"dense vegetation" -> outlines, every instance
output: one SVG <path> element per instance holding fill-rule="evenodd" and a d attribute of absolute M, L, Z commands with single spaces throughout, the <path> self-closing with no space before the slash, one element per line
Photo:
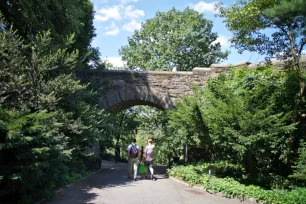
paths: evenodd
<path fill-rule="evenodd" d="M 98 48 L 94 48 L 90 44 L 96 34 L 93 24 L 94 13 L 93 6 L 90 0 L 63 0 L 61 1 L 53 0 L 42 1 L 36 0 L 18 1 L 12 0 L 2 0 L 0 3 L 0 11 L 6 20 L 8 28 L 11 25 L 20 37 L 27 41 L 32 41 L 39 32 L 51 30 L 50 36 L 52 44 L 56 44 L 66 49 L 66 44 L 67 36 L 73 34 L 75 35 L 75 39 L 70 50 L 77 49 L 79 53 L 76 67 L 80 68 L 99 67 L 99 52 Z M 91 61 L 90 65 L 87 63 Z"/>
<path fill-rule="evenodd" d="M 286 69 L 281 72 L 273 70 L 265 66 L 252 71 L 245 68 L 230 71 L 227 75 L 220 75 L 214 79 L 210 79 L 205 89 L 196 89 L 194 95 L 184 98 L 184 102 L 178 105 L 178 109 L 169 113 L 169 127 L 174 127 L 172 135 L 181 136 L 181 146 L 186 143 L 191 144 L 197 143 L 204 151 L 202 158 L 207 163 L 175 168 L 170 170 L 169 174 L 190 182 L 203 185 L 208 191 L 221 192 L 226 195 L 242 198 L 247 197 L 270 203 L 305 203 L 306 176 L 305 171 L 305 113 L 306 109 L 305 90 L 305 66 L 299 63 L 301 55 L 306 43 L 305 32 L 305 10 L 301 9 L 305 6 L 305 1 L 296 0 L 288 1 L 271 0 L 271 1 L 251 0 L 249 1 L 240 1 L 228 7 L 219 6 L 220 10 L 219 15 L 225 18 L 224 22 L 234 35 L 232 42 L 234 47 L 241 51 L 248 50 L 266 54 L 268 59 L 274 57 L 288 60 Z M 216 178 L 209 180 L 208 178 L 208 169 L 216 169 Z M 226 161 L 238 168 L 225 172 L 228 168 L 221 161 Z M 265 29 L 273 27 L 272 34 L 266 34 Z M 258 185 L 262 187 L 256 187 L 251 185 Z"/>
<path fill-rule="evenodd" d="M 230 162 L 243 165 L 247 174 L 258 182 L 266 176 L 273 174 L 287 176 L 291 171 L 291 167 L 287 166 L 287 159 L 290 152 L 289 133 L 296 129 L 296 124 L 291 124 L 291 109 L 294 102 L 292 99 L 298 90 L 298 85 L 296 82 L 297 75 L 293 73 L 281 72 L 273 72 L 272 69 L 266 68 L 251 70 L 245 68 L 230 72 L 227 76 L 222 74 L 215 78 L 208 81 L 206 89 L 196 90 L 195 95 L 184 98 L 184 103 L 179 104 L 177 110 L 170 113 L 170 122 L 169 127 L 172 127 L 176 137 L 181 136 L 182 138 L 177 140 L 184 143 L 201 145 L 206 151 L 207 159 L 211 161 L 226 160 Z M 182 136 L 179 132 L 185 132 Z"/>
<path fill-rule="evenodd" d="M 268 57 L 289 58 L 287 69 L 278 72 L 266 65 L 255 69 L 240 68 L 218 76 L 209 80 L 204 89 L 194 88 L 193 95 L 183 97 L 175 110 L 164 111 L 143 107 L 133 107 L 115 114 L 110 114 L 98 109 L 96 103 L 96 92 L 88 85 L 83 85 L 75 79 L 74 70 L 80 69 L 113 67 L 107 64 L 101 64 L 98 50 L 89 45 L 95 35 L 93 25 L 93 4 L 87 0 L 74 1 L 65 0 L 60 4 L 56 1 L 16 1 L 6 0 L 0 2 L 0 121 L 0 202 L 32 203 L 44 197 L 50 197 L 58 187 L 72 182 L 98 167 L 99 161 L 86 152 L 87 148 L 100 143 L 102 159 L 126 160 L 126 149 L 132 138 L 136 137 L 140 146 L 145 146 L 147 138 L 153 138 L 156 145 L 155 164 L 171 164 L 173 156 L 182 159 L 184 145 L 188 144 L 190 165 L 174 167 L 169 173 L 193 184 L 201 184 L 208 190 L 242 198 L 252 197 L 258 200 L 277 203 L 299 203 L 305 198 L 306 176 L 306 155 L 305 114 L 306 110 L 305 85 L 305 68 L 298 63 L 305 44 L 305 10 L 301 9 L 306 2 L 300 0 L 284 1 L 274 0 L 269 1 L 253 0 L 236 4 L 225 8 L 220 5 L 220 16 L 224 17 L 228 28 L 234 33 L 233 44 L 239 51 L 249 50 L 267 54 Z M 154 18 L 144 23 L 141 30 L 135 32 L 128 45 L 121 49 L 122 58 L 128 61 L 128 68 L 143 67 L 147 69 L 161 68 L 170 69 L 176 64 L 184 71 L 196 66 L 206 66 L 219 61 L 227 56 L 227 52 L 222 54 L 220 44 L 214 44 L 218 34 L 211 32 L 212 23 L 196 12 L 188 8 L 181 12 L 175 9 L 165 12 L 158 12 Z M 267 28 L 273 28 L 272 39 L 260 32 Z M 215 175 L 211 179 L 206 173 L 211 169 L 215 170 Z"/>
<path fill-rule="evenodd" d="M 103 135 L 109 123 L 107 116 L 103 111 L 97 109 L 95 102 L 96 97 L 95 92 L 89 90 L 86 85 L 82 85 L 74 78 L 74 69 L 82 67 L 87 68 L 81 59 L 88 55 L 83 52 L 89 48 L 88 47 L 94 32 L 93 26 L 89 30 L 88 43 L 80 45 L 75 41 L 84 35 L 74 30 L 64 32 L 56 22 L 50 22 L 37 25 L 33 22 L 42 23 L 41 18 L 47 17 L 46 13 L 37 13 L 33 17 L 41 20 L 27 19 L 28 25 L 19 21 L 17 13 L 21 11 L 20 15 L 31 17 L 32 12 L 30 6 L 44 6 L 31 2 L 1 2 L 1 11 L 6 15 L 0 15 L 0 60 L 1 64 L 0 77 L 0 203 L 7 203 L 32 203 L 44 197 L 50 197 L 56 189 L 65 184 L 70 183 L 83 176 L 89 171 L 99 168 L 100 161 L 95 159 L 86 153 L 86 149 L 103 139 Z M 79 5 L 78 10 L 91 16 L 89 19 L 81 18 L 76 24 L 81 25 L 92 24 L 92 5 L 87 1 L 89 7 L 83 8 L 83 4 Z M 48 10 L 51 17 L 56 15 L 57 10 Z M 72 6 L 66 4 L 66 8 Z M 53 5 L 64 7 L 64 5 Z M 68 11 L 70 9 L 60 8 Z"/>
<path fill-rule="evenodd" d="M 305 91 L 305 67 L 300 65 L 300 58 L 305 47 L 306 43 L 306 26 L 305 22 L 306 18 L 306 12 L 305 10 L 306 2 L 302 0 L 250 0 L 248 1 L 239 1 L 228 7 L 220 7 L 220 16 L 224 17 L 224 21 L 229 30 L 233 32 L 233 38 L 232 40 L 233 46 L 241 52 L 245 50 L 256 51 L 262 54 L 266 54 L 268 59 L 275 57 L 279 59 L 287 60 L 287 69 L 291 70 L 297 73 L 297 80 L 299 84 L 297 95 L 294 98 L 294 104 L 292 108 L 291 124 L 300 123 L 302 114 L 301 113 L 302 103 Z M 289 140 L 290 152 L 294 154 L 294 148 L 296 148 L 299 141 L 298 136 L 295 131 L 291 131 Z M 290 166 L 295 155 L 289 153 L 287 159 L 287 165 Z M 270 33 L 266 31 L 270 29 Z"/>
<path fill-rule="evenodd" d="M 243 200 L 251 199 L 259 201 L 263 203 L 273 203 L 277 204 L 286 203 L 305 203 L 306 195 L 306 188 L 296 188 L 292 190 L 280 189 L 277 182 L 275 182 L 275 186 L 272 190 L 268 190 L 263 188 L 259 186 L 244 184 L 244 178 L 238 177 L 233 177 L 233 175 L 241 175 L 241 167 L 236 165 L 229 164 L 226 162 L 218 162 L 216 163 L 202 163 L 195 165 L 182 166 L 178 166 L 173 168 L 169 171 L 170 175 L 184 180 L 193 185 L 200 185 L 205 188 L 208 192 L 213 193 L 219 193 L 221 192 L 223 196 L 230 198 L 234 197 Z M 216 176 L 211 176 L 207 173 L 209 169 L 216 169 Z"/>

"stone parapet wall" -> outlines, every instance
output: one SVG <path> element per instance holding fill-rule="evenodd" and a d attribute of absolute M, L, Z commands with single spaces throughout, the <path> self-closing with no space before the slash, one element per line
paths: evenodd
<path fill-rule="evenodd" d="M 235 64 L 213 64 L 209 67 L 212 68 L 223 70 L 225 70 L 231 67 L 236 67 L 245 66 L 251 68 L 255 68 L 259 66 L 261 66 L 265 63 L 252 64 L 251 62 L 246 61 Z M 271 60 L 271 65 L 278 69 L 284 69 L 288 61 L 278 60 Z M 306 56 L 302 56 L 300 60 L 300 66 L 304 68 L 306 68 Z"/>

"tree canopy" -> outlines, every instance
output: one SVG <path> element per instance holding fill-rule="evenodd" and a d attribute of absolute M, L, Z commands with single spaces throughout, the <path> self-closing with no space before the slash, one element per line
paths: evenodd
<path fill-rule="evenodd" d="M 33 40 L 39 32 L 50 30 L 50 36 L 52 40 L 52 44 L 61 45 L 65 44 L 66 38 L 72 34 L 75 34 L 75 41 L 71 49 L 79 49 L 79 60 L 81 64 L 86 65 L 90 60 L 97 61 L 99 53 L 97 48 L 91 47 L 90 43 L 96 35 L 93 23 L 94 14 L 93 5 L 90 0 L 63 0 L 59 1 L 55 0 L 49 0 L 45 1 L 33 0 L 24 1 L 20 0 L 4 0 L 0 2 L 0 11 L 3 15 L 7 23 L 8 27 L 13 26 L 14 30 L 17 30 L 18 35 L 22 37 L 25 40 Z"/>
<path fill-rule="evenodd" d="M 69 183 L 73 179 L 70 175 L 82 171 L 86 171 L 86 167 L 78 163 L 85 158 L 89 158 L 85 151 L 86 148 L 95 144 L 105 138 L 103 133 L 108 127 L 107 114 L 97 108 L 95 101 L 97 96 L 95 92 L 88 90 L 88 86 L 82 84 L 74 77 L 73 72 L 78 62 L 78 52 L 71 48 L 74 42 L 73 35 L 69 37 L 60 45 L 54 44 L 49 32 L 38 33 L 31 41 L 24 39 L 8 26 L 4 26 L 8 29 L 0 29 L 0 150 L 0 203 L 33 203 L 42 198 L 50 196 L 57 187 Z M 5 25 L 5 21 L 0 17 L 0 25 Z M 74 165 L 78 165 L 78 170 L 74 170 Z"/>
<path fill-rule="evenodd" d="M 145 70 L 170 70 L 176 65 L 180 71 L 189 70 L 195 67 L 200 66 L 206 67 L 211 65 L 213 63 L 219 62 L 227 57 L 228 52 L 222 52 L 220 43 L 215 43 L 218 36 L 217 33 L 212 32 L 212 22 L 204 18 L 203 15 L 194 10 L 187 8 L 183 11 L 179 11 L 174 8 L 166 12 L 157 12 L 155 16 L 143 23 L 141 29 L 135 31 L 132 37 L 128 38 L 128 45 L 122 47 L 119 52 L 125 62 L 126 60 L 128 68 L 134 68 L 138 67 Z"/>
<path fill-rule="evenodd" d="M 301 67 L 299 61 L 306 43 L 306 10 L 305 12 L 306 2 L 302 0 L 242 0 L 228 7 L 224 7 L 220 6 L 220 16 L 225 17 L 224 21 L 229 29 L 233 34 L 232 45 L 241 52 L 245 50 L 254 51 L 267 55 L 268 60 L 274 57 L 280 59 L 287 60 L 289 70 L 296 72 L 299 77 L 295 79 L 299 82 L 299 90 L 294 97 L 295 102 L 292 109 L 292 115 L 291 120 L 292 124 L 298 123 L 301 119 L 301 116 L 305 109 L 302 105 L 302 101 L 305 100 L 305 89 L 306 85 L 305 70 L 306 67 Z M 298 142 L 298 136 L 291 130 L 289 144 L 291 153 Z M 292 158 L 293 155 L 288 155 L 287 161 L 289 166 L 291 166 Z"/>
<path fill-rule="evenodd" d="M 305 12 L 306 2 L 303 0 L 252 0 L 242 0 L 228 7 L 224 7 L 220 6 L 220 16 L 225 17 L 224 21 L 229 30 L 233 32 L 233 37 L 231 41 L 232 45 L 241 52 L 246 50 L 251 51 L 255 51 L 268 56 L 270 58 L 275 57 L 283 59 L 287 59 L 289 57 L 295 57 L 298 61 L 306 42 L 306 26 L 305 22 L 306 18 L 306 10 Z M 266 31 L 270 28 L 269 32 Z"/>

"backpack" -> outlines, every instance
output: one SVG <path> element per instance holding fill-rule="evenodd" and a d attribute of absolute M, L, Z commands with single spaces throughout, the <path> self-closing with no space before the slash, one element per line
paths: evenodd
<path fill-rule="evenodd" d="M 130 156 L 133 158 L 137 158 L 138 156 L 138 150 L 136 145 L 132 145 L 130 151 Z"/>

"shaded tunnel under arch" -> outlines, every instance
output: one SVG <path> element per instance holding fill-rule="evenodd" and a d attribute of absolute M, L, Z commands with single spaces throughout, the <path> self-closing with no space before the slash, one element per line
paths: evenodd
<path fill-rule="evenodd" d="M 133 106 L 140 105 L 146 105 L 155 107 L 161 109 L 170 109 L 174 107 L 173 101 L 171 99 L 167 94 L 161 94 L 153 92 L 152 92 L 150 88 L 145 86 L 140 87 L 126 88 L 120 90 L 114 91 L 105 95 L 100 97 L 99 100 L 99 107 L 108 111 L 113 112 L 118 112 L 122 110 Z"/>

